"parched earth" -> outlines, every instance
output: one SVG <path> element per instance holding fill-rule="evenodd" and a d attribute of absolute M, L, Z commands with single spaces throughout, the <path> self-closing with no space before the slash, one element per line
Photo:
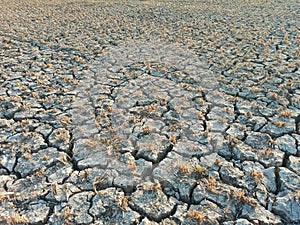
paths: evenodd
<path fill-rule="evenodd" d="M 256 0 L 147 1 L 53 0 L 49 1 L 27 0 L 0 0 L 0 224 L 60 225 L 64 224 L 131 225 L 180 224 L 184 225 L 201 224 L 249 225 L 283 224 L 294 225 L 300 224 L 300 6 L 299 0 L 286 1 Z"/>

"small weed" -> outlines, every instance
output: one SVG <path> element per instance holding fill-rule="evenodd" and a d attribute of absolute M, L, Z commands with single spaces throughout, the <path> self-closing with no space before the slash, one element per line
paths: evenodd
<path fill-rule="evenodd" d="M 105 110 L 103 109 L 101 109 L 100 115 L 103 117 L 107 117 L 107 114 Z"/>
<path fill-rule="evenodd" d="M 277 121 L 273 123 L 278 127 L 281 128 L 285 127 L 286 123 L 285 125 L 285 122 L 281 121 Z"/>
<path fill-rule="evenodd" d="M 150 133 L 152 129 L 151 128 L 149 125 L 145 125 L 147 126 L 143 127 L 143 133 L 148 134 Z"/>
<path fill-rule="evenodd" d="M 225 207 L 224 214 L 225 216 L 228 215 L 230 208 L 231 208 L 231 204 L 229 203 L 226 208 Z"/>
<path fill-rule="evenodd" d="M 239 102 L 242 100 L 238 99 L 240 98 L 236 96 L 234 97 L 230 97 L 229 96 L 228 101 L 233 102 Z"/>
<path fill-rule="evenodd" d="M 190 172 L 190 167 L 185 163 L 179 162 L 181 163 L 178 163 L 177 167 L 179 168 L 180 172 L 181 172 L 186 175 L 188 175 Z"/>
<path fill-rule="evenodd" d="M 160 105 L 166 105 L 168 103 L 168 99 L 161 97 L 157 100 L 160 102 Z"/>
<path fill-rule="evenodd" d="M 265 179 L 263 173 L 260 171 L 251 170 L 250 173 L 250 174 L 254 179 L 256 184 L 257 184 L 264 180 Z"/>
<path fill-rule="evenodd" d="M 10 199 L 10 196 L 14 196 L 16 194 L 13 192 L 8 192 L 4 191 L 2 192 L 1 190 L 0 195 L 0 202 L 4 201 L 2 200 Z"/>
<path fill-rule="evenodd" d="M 93 182 L 92 184 L 94 192 L 98 194 L 99 194 L 98 189 L 97 191 L 97 186 L 100 185 L 100 186 L 104 183 L 105 179 L 104 177 L 96 177 Z"/>
<path fill-rule="evenodd" d="M 221 165 L 222 167 L 222 162 L 218 157 L 215 161 L 215 164 L 220 167 Z"/>
<path fill-rule="evenodd" d="M 66 164 L 68 163 L 68 159 L 66 154 L 60 154 L 60 156 L 58 160 L 63 163 Z"/>
<path fill-rule="evenodd" d="M 37 98 L 39 95 L 37 92 L 31 92 L 32 97 Z"/>
<path fill-rule="evenodd" d="M 131 161 L 133 160 L 129 161 L 129 164 L 128 162 L 130 169 L 135 170 L 136 170 L 137 167 L 135 161 Z"/>
<path fill-rule="evenodd" d="M 23 157 L 28 160 L 32 158 L 32 154 L 28 152 L 27 152 L 23 154 Z"/>
<path fill-rule="evenodd" d="M 139 116 L 135 115 L 133 115 L 132 117 L 131 115 L 130 122 L 135 124 L 140 120 Z"/>
<path fill-rule="evenodd" d="M 48 161 L 52 158 L 50 156 L 44 153 L 42 156 L 45 161 Z"/>
<path fill-rule="evenodd" d="M 234 114 L 233 110 L 229 107 L 226 107 L 222 109 L 222 111 L 227 113 L 231 115 L 235 115 Z"/>
<path fill-rule="evenodd" d="M 221 123 L 225 124 L 229 122 L 229 120 L 227 118 L 223 117 L 221 118 L 216 119 Z"/>
<path fill-rule="evenodd" d="M 296 98 L 297 97 L 293 98 L 293 102 L 298 103 L 300 103 L 300 97 Z"/>
<path fill-rule="evenodd" d="M 292 115 L 291 111 L 284 111 L 280 113 L 279 116 L 284 117 L 290 117 Z"/>
<path fill-rule="evenodd" d="M 264 157 L 268 157 L 273 155 L 273 153 L 271 149 L 270 148 L 266 148 L 266 149 L 261 150 L 261 152 Z"/>
<path fill-rule="evenodd" d="M 122 210 L 126 212 L 128 207 L 128 198 L 127 200 L 126 196 L 122 196 L 120 197 L 119 197 L 116 199 L 118 207 L 120 207 Z"/>
<path fill-rule="evenodd" d="M 46 83 L 46 81 L 41 79 L 38 79 L 37 82 L 38 85 L 45 85 Z"/>
<path fill-rule="evenodd" d="M 228 140 L 230 144 L 230 145 L 234 146 L 240 143 L 241 142 L 238 138 L 234 137 L 236 136 L 228 135 Z"/>
<path fill-rule="evenodd" d="M 47 110 L 47 113 L 54 113 L 54 114 L 58 112 L 58 109 L 57 108 L 54 108 Z"/>
<path fill-rule="evenodd" d="M 189 211 L 187 214 L 188 217 L 195 219 L 200 222 L 203 222 L 205 219 L 205 215 L 204 217 L 203 213 L 200 212 L 195 210 L 191 210 L 193 211 Z"/>
<path fill-rule="evenodd" d="M 22 102 L 22 98 L 19 96 L 11 96 L 10 99 L 11 97 L 11 101 L 18 102 Z"/>
<path fill-rule="evenodd" d="M 78 85 L 79 81 L 78 83 L 78 80 L 74 79 L 71 79 L 71 83 L 74 85 Z"/>
<path fill-rule="evenodd" d="M 274 92 L 270 92 L 269 94 L 271 98 L 276 99 L 274 100 L 278 99 L 278 94 Z"/>
<path fill-rule="evenodd" d="M 153 190 L 162 190 L 161 184 L 159 182 L 155 182 L 152 187 Z"/>
<path fill-rule="evenodd" d="M 255 102 L 251 102 L 250 104 L 252 109 L 262 109 L 263 108 L 262 105 L 258 104 L 260 103 Z M 249 115 L 249 117 L 250 117 L 250 116 Z"/>
<path fill-rule="evenodd" d="M 118 138 L 114 138 L 112 142 L 112 146 L 113 150 L 118 150 L 120 146 L 120 140 Z"/>
<path fill-rule="evenodd" d="M 262 91 L 262 89 L 258 87 L 254 87 L 256 86 L 252 87 L 251 90 L 250 88 L 251 92 L 256 93 L 258 93 Z"/>
<path fill-rule="evenodd" d="M 213 176 L 209 176 L 206 180 L 205 178 L 205 182 L 208 184 L 208 188 L 210 192 L 217 193 L 216 185 L 216 181 L 214 177 Z"/>
<path fill-rule="evenodd" d="M 156 145 L 153 143 L 149 143 L 145 145 L 146 149 L 147 149 L 151 152 L 155 154 L 158 153 L 158 149 Z"/>
<path fill-rule="evenodd" d="M 61 120 L 60 118 L 60 123 L 62 123 L 64 125 L 70 125 L 72 122 L 71 118 L 66 116 L 62 116 Z"/>
<path fill-rule="evenodd" d="M 54 196 L 56 196 L 58 192 L 59 188 L 58 189 L 58 184 L 55 182 L 51 184 L 51 191 Z"/>
<path fill-rule="evenodd" d="M 196 112 L 196 113 L 199 118 L 201 119 L 205 119 L 205 114 L 203 112 L 199 111 Z"/>
<path fill-rule="evenodd" d="M 252 112 L 248 111 L 247 113 L 246 111 L 246 116 L 248 116 L 250 118 L 254 117 L 253 116 Z"/>
<path fill-rule="evenodd" d="M 287 31 L 284 36 L 284 40 L 283 38 L 284 42 L 288 43 L 289 41 L 289 33 Z"/>
<path fill-rule="evenodd" d="M 246 131 L 247 130 L 247 126 L 245 125 L 239 125 L 239 127 L 242 131 Z"/>
<path fill-rule="evenodd" d="M 70 137 L 69 132 L 67 130 L 63 129 L 58 129 L 55 134 L 55 138 L 60 141 L 68 141 Z"/>
<path fill-rule="evenodd" d="M 270 137 L 269 142 L 272 148 L 273 147 L 276 145 L 276 140 L 275 140 L 271 138 Z"/>
<path fill-rule="evenodd" d="M 200 105 L 203 106 L 205 105 L 205 100 L 201 98 L 199 101 Z"/>
<path fill-rule="evenodd" d="M 41 168 L 40 170 L 36 172 L 36 176 L 40 178 L 44 176 L 46 169 L 46 167 Z"/>
<path fill-rule="evenodd" d="M 104 138 L 99 139 L 95 138 L 89 138 L 91 139 L 86 139 L 84 142 L 84 144 L 88 147 L 92 149 L 97 147 L 98 146 L 102 143 L 103 144 L 109 145 L 110 143 L 108 139 Z"/>
<path fill-rule="evenodd" d="M 182 83 L 182 87 L 186 88 L 190 86 L 189 85 L 188 83 Z"/>
<path fill-rule="evenodd" d="M 69 206 L 66 206 L 62 211 L 61 213 L 62 217 L 63 220 L 66 225 L 72 224 L 72 219 L 74 215 L 74 211 L 73 213 Z"/>
<path fill-rule="evenodd" d="M 197 164 L 193 166 L 193 172 L 195 172 L 201 175 L 202 176 L 204 176 L 205 175 L 207 170 L 206 167 L 204 167 L 198 164 Z"/>
<path fill-rule="evenodd" d="M 160 183 L 156 181 L 156 182 L 150 184 L 146 186 L 145 186 L 143 190 L 148 191 L 152 191 L 155 190 L 153 191 L 162 190 L 161 184 Z"/>
<path fill-rule="evenodd" d="M 107 109 L 110 113 L 113 109 L 112 106 L 107 106 Z"/>
<path fill-rule="evenodd" d="M 176 135 L 171 135 L 169 139 L 172 144 L 175 145 L 177 143 L 177 139 Z"/>
<path fill-rule="evenodd" d="M 232 190 L 232 194 L 236 200 L 237 199 L 239 201 L 246 202 L 252 205 L 256 205 L 257 203 L 255 199 L 251 198 L 246 196 L 246 194 L 244 190 L 238 190 L 234 189 L 236 190 Z"/>
<path fill-rule="evenodd" d="M 168 68 L 164 67 L 162 67 L 161 70 L 163 73 L 168 73 L 169 72 Z"/>
<path fill-rule="evenodd" d="M 86 169 L 82 170 L 79 174 L 80 178 L 83 179 L 87 179 L 89 174 L 90 174 L 91 170 L 89 169 Z"/>
<path fill-rule="evenodd" d="M 201 149 L 199 146 L 195 145 L 190 145 L 188 148 L 188 150 L 193 151 L 197 151 Z"/>
<path fill-rule="evenodd" d="M 169 126 L 169 130 L 172 132 L 173 132 L 179 129 L 180 127 L 180 125 L 178 124 L 172 124 Z"/>
<path fill-rule="evenodd" d="M 22 108 L 22 109 L 26 110 L 31 108 L 30 104 L 28 103 L 23 103 Z"/>
<path fill-rule="evenodd" d="M 210 136 L 211 131 L 211 127 L 209 124 L 207 128 L 203 133 L 203 135 L 206 139 L 207 138 Z"/>
<path fill-rule="evenodd" d="M 154 111 L 158 108 L 156 106 L 152 105 L 148 105 L 147 107 L 146 105 L 146 110 L 150 111 Z"/>
<path fill-rule="evenodd" d="M 26 85 L 22 85 L 20 88 L 21 91 L 23 91 L 27 90 L 27 86 Z"/>
<path fill-rule="evenodd" d="M 179 114 L 182 115 L 184 113 L 184 109 L 183 111 L 182 107 L 176 106 L 175 108 L 174 106 L 174 110 Z"/>
<path fill-rule="evenodd" d="M 5 218 L 5 219 L 8 223 L 9 224 L 13 225 L 16 224 L 29 224 L 29 219 L 24 216 L 17 213 L 10 213 L 10 217 L 9 218 Z"/>
<path fill-rule="evenodd" d="M 7 128 L 11 129 L 14 127 L 5 119 L 0 119 L 0 127 L 3 128 Z"/>

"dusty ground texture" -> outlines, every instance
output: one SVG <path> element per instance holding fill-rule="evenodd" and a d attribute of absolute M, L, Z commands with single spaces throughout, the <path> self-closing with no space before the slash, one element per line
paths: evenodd
<path fill-rule="evenodd" d="M 300 224 L 300 47 L 300 6 L 299 1 L 240 0 L 182 1 L 143 1 L 53 0 L 49 1 L 27 0 L 0 0 L 0 224 L 58 225 L 63 224 L 131 224 L 147 225 L 164 224 L 223 224 L 227 225 Z"/>

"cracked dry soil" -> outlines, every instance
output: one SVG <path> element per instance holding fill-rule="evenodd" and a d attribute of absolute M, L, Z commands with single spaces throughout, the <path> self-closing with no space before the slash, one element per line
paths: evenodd
<path fill-rule="evenodd" d="M 235 0 L 223 1 L 130 1 L 66 0 L 38 1 L 32 0 L 16 1 L 0 0 L 0 224 L 60 225 L 64 224 L 127 225 L 183 224 L 220 224 L 229 225 L 300 224 L 300 63 L 299 1 L 293 0 L 288 2 L 267 0 L 247 1 Z"/>

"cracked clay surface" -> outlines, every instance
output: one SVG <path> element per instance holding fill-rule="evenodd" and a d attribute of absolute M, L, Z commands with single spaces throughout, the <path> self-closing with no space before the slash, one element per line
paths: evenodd
<path fill-rule="evenodd" d="M 296 0 L 287 2 L 273 1 L 104 1 L 90 0 L 16 1 L 0 0 L 0 224 L 60 225 L 64 224 L 93 225 L 163 225 L 176 224 L 189 225 L 198 224 L 251 225 L 279 224 L 295 225 L 300 224 L 300 81 L 299 65 L 300 59 L 299 5 Z"/>

